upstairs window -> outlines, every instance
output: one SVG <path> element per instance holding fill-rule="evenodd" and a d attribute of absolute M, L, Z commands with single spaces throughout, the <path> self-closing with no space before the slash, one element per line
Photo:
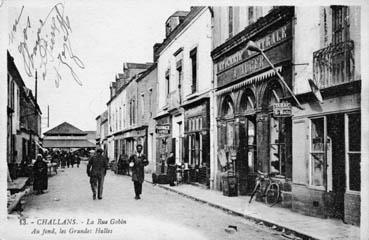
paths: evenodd
<path fill-rule="evenodd" d="M 229 37 L 230 39 L 233 35 L 233 7 L 228 7 L 228 29 Z"/>
<path fill-rule="evenodd" d="M 197 48 L 193 48 L 195 49 L 191 50 L 190 55 L 192 71 L 192 83 L 191 92 L 194 93 L 197 91 Z"/>
<path fill-rule="evenodd" d="M 255 19 L 255 13 L 254 9 L 255 11 L 254 7 L 248 7 L 248 23 L 249 25 L 253 23 L 254 23 Z"/>
<path fill-rule="evenodd" d="M 182 89 L 181 91 L 182 85 L 183 74 L 182 67 L 182 60 L 181 60 L 177 62 L 177 67 L 176 67 L 178 79 L 178 84 L 179 96 L 179 100 L 181 104 L 182 101 L 181 97 L 182 93 Z"/>
<path fill-rule="evenodd" d="M 166 91 L 167 97 L 169 96 L 170 88 L 170 69 L 168 69 L 165 74 L 166 84 Z"/>
<path fill-rule="evenodd" d="M 348 38 L 347 34 L 348 32 L 348 8 L 345 6 L 332 6 L 332 40 L 333 44 L 335 44 L 346 41 Z"/>

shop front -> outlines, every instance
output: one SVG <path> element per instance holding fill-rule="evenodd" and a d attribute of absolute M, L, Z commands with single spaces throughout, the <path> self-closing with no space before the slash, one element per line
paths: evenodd
<path fill-rule="evenodd" d="M 156 173 L 159 174 L 166 174 L 166 160 L 168 157 L 170 152 L 174 151 L 175 146 L 175 142 L 173 142 L 172 137 L 172 133 L 171 115 L 167 115 L 156 118 Z"/>
<path fill-rule="evenodd" d="M 209 102 L 209 98 L 205 98 L 195 103 L 188 104 L 183 106 L 185 110 L 184 117 L 185 122 L 183 148 L 184 169 L 187 174 L 183 177 L 185 182 L 194 182 L 209 186 L 210 184 L 209 180 L 210 172 L 210 125 Z"/>
<path fill-rule="evenodd" d="M 212 55 L 215 66 L 217 89 L 216 93 L 218 110 L 217 122 L 218 140 L 218 165 L 217 183 L 221 183 L 221 177 L 226 172 L 233 172 L 237 178 L 239 195 L 247 195 L 253 190 L 257 171 L 261 171 L 265 173 L 274 173 L 282 184 L 282 190 L 290 191 L 288 183 L 292 177 L 292 145 L 291 104 L 284 99 L 290 94 L 275 72 L 279 73 L 290 88 L 292 80 L 292 23 L 293 9 L 292 8 L 267 28 L 254 29 L 254 33 L 250 34 L 246 29 L 232 39 L 213 50 Z M 271 69 L 271 66 L 263 55 L 249 51 L 247 44 L 250 40 L 254 41 L 276 68 Z M 217 184 L 218 189 L 222 188 L 221 184 Z"/>
<path fill-rule="evenodd" d="M 303 100 L 304 111 L 295 111 L 293 119 L 293 137 L 294 141 L 293 150 L 293 179 L 292 192 L 293 196 L 292 209 L 307 215 L 342 219 L 344 222 L 356 225 L 360 225 L 360 198 L 361 172 L 360 168 L 361 160 L 361 122 L 360 99 L 360 84 L 358 80 L 329 88 L 321 90 L 324 101 L 321 105 L 312 94 L 306 94 L 299 96 Z"/>
<path fill-rule="evenodd" d="M 128 157 L 136 153 L 136 146 L 140 143 L 143 147 L 143 153 L 147 154 L 147 128 L 146 126 L 143 126 L 136 128 L 119 132 L 114 135 L 114 155 L 116 160 L 118 160 L 120 156 L 120 155 L 124 154 L 128 156 Z"/>

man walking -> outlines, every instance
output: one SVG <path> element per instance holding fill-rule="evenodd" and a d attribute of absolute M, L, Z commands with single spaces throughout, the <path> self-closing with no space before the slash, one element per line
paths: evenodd
<path fill-rule="evenodd" d="M 90 178 L 90 182 L 92 191 L 93 193 L 93 200 L 97 199 L 96 198 L 96 189 L 97 191 L 98 199 L 102 199 L 103 188 L 104 178 L 106 174 L 106 172 L 108 168 L 108 159 L 104 156 L 102 154 L 102 149 L 97 149 L 96 154 L 90 158 L 87 167 L 87 174 Z"/>
<path fill-rule="evenodd" d="M 132 180 L 134 184 L 135 196 L 136 200 L 140 199 L 140 195 L 142 194 L 142 184 L 144 180 L 144 167 L 148 165 L 148 161 L 145 156 L 142 152 L 142 145 L 138 144 L 136 148 L 137 152 L 137 153 L 131 156 L 129 160 L 129 165 L 132 169 Z"/>

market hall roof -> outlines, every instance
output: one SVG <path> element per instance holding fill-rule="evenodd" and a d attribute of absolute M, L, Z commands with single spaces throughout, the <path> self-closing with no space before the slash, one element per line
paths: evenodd
<path fill-rule="evenodd" d="M 76 136 L 77 135 L 81 136 L 85 136 L 88 134 L 67 122 L 63 122 L 63 123 L 55 127 L 44 133 L 45 136 L 63 136 L 72 135 Z"/>
<path fill-rule="evenodd" d="M 68 139 L 57 139 L 59 140 L 53 139 L 45 139 L 43 142 L 43 147 L 48 148 L 95 148 L 96 146 L 95 144 L 85 139 L 72 139 L 74 140 Z"/>

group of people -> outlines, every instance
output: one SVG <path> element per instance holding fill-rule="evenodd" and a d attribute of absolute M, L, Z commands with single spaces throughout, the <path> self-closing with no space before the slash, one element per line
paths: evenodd
<path fill-rule="evenodd" d="M 65 168 L 67 166 L 68 168 L 71 167 L 73 168 L 75 164 L 78 168 L 80 164 L 80 158 L 77 154 L 70 152 L 60 151 L 62 152 L 57 152 L 53 158 L 58 164 L 59 165 L 60 163 L 61 168 Z"/>
<path fill-rule="evenodd" d="M 51 151 L 47 153 L 38 154 L 32 168 L 33 176 L 33 189 L 36 194 L 43 194 L 46 189 L 47 191 L 48 185 L 48 166 L 45 157 L 47 155 L 51 157 L 51 163 L 56 163 L 58 167 L 61 166 L 61 168 L 70 167 L 71 165 L 72 169 L 75 164 L 78 168 L 80 164 L 80 157 L 76 154 L 70 152 L 62 151 Z"/>
<path fill-rule="evenodd" d="M 90 179 L 90 183 L 93 196 L 92 195 L 93 200 L 99 199 L 100 200 L 102 199 L 104 179 L 108 168 L 108 158 L 102 154 L 102 149 L 97 149 L 96 154 L 90 158 L 87 167 L 87 174 Z M 135 198 L 136 200 L 141 199 L 142 190 L 142 186 L 144 179 L 144 167 L 149 164 L 145 154 L 142 153 L 143 147 L 139 143 L 136 147 L 136 153 L 132 155 L 128 159 L 128 166 L 131 170 L 131 175 L 134 187 Z M 122 161 L 123 164 L 123 158 Z"/>

